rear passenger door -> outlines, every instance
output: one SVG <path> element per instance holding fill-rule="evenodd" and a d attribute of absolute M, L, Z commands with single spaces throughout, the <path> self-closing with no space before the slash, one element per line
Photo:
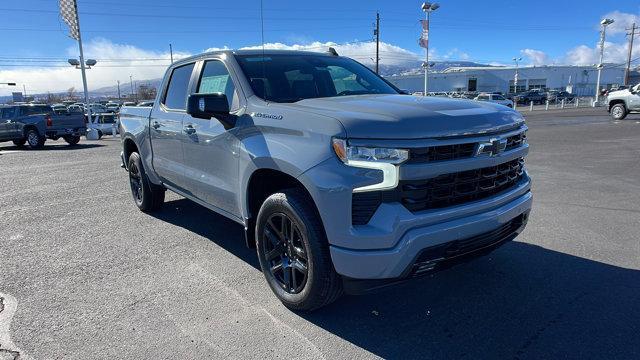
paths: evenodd
<path fill-rule="evenodd" d="M 153 107 L 150 118 L 150 134 L 153 153 L 152 163 L 155 171 L 162 180 L 167 184 L 182 190 L 185 186 L 184 169 L 184 160 L 182 146 L 183 134 L 183 118 L 186 112 L 186 101 L 195 63 L 190 63 L 173 69 L 165 86 L 159 103 Z"/>
<path fill-rule="evenodd" d="M 199 199 L 228 213 L 238 216 L 240 211 L 237 202 L 238 174 L 238 151 L 239 141 L 232 131 L 227 131 L 216 118 L 208 119 L 199 119 L 186 114 L 183 121 L 185 132 L 183 139 L 183 147 L 185 163 L 185 171 L 190 191 Z M 223 62 L 215 59 L 209 59 L 200 64 L 202 70 L 198 71 L 199 75 L 194 81 L 193 92 L 198 93 L 222 93 L 226 95 L 229 103 L 229 107 L 232 114 L 240 108 L 240 101 L 233 77 Z"/>

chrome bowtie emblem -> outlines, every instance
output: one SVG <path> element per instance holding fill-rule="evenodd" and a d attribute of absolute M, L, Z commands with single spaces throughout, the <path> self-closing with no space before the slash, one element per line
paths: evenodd
<path fill-rule="evenodd" d="M 476 156 L 483 154 L 487 154 L 490 156 L 496 156 L 501 153 L 506 149 L 507 141 L 506 139 L 492 139 L 488 142 L 483 142 L 478 144 L 478 148 L 476 154 Z"/>

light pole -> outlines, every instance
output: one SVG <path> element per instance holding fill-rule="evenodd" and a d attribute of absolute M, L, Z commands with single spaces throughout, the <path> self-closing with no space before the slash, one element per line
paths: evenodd
<path fill-rule="evenodd" d="M 134 101 L 133 83 L 132 79 L 132 75 L 130 75 L 130 93 L 131 101 Z"/>
<path fill-rule="evenodd" d="M 430 13 L 436 10 L 441 6 L 437 3 L 432 3 L 426 2 L 422 4 L 421 8 L 425 13 L 426 25 L 426 29 L 427 37 L 430 37 L 430 23 L 429 25 L 430 17 Z M 429 59 L 429 43 L 427 38 L 425 50 L 425 63 L 423 64 L 425 69 L 424 72 L 424 89 L 423 96 L 427 96 L 428 86 Z"/>
<path fill-rule="evenodd" d="M 614 23 L 614 19 L 603 19 L 600 23 L 602 27 L 600 34 L 600 49 L 599 62 L 597 66 L 598 70 L 597 75 L 596 90 L 594 107 L 599 100 L 600 90 L 601 73 L 603 66 L 604 44 L 605 43 L 606 27 L 611 24 Z"/>
<path fill-rule="evenodd" d="M 518 71 L 519 65 L 519 61 L 523 60 L 522 59 L 522 57 L 516 58 L 515 56 L 513 59 L 514 63 L 515 61 L 515 65 L 514 84 L 514 88 L 513 92 L 514 94 L 517 93 L 518 78 L 519 74 Z"/>
<path fill-rule="evenodd" d="M 76 68 L 82 70 L 82 75 L 84 91 L 85 105 L 87 113 L 88 124 L 91 124 L 92 120 L 91 113 L 91 108 L 89 102 L 89 97 L 86 79 L 85 70 L 90 69 L 98 63 L 95 59 L 88 59 L 83 63 L 84 58 L 81 51 L 81 60 L 76 59 L 74 58 L 68 59 L 68 63 Z"/>

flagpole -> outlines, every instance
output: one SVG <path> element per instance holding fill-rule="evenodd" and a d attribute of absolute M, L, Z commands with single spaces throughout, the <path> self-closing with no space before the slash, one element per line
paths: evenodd
<path fill-rule="evenodd" d="M 77 0 L 73 0 L 78 31 L 78 39 L 80 62 L 80 66 L 83 84 L 84 91 L 85 105 L 87 110 L 88 128 L 92 122 L 91 109 L 89 103 L 88 85 L 87 84 L 85 65 L 82 42 L 79 17 L 77 4 Z"/>

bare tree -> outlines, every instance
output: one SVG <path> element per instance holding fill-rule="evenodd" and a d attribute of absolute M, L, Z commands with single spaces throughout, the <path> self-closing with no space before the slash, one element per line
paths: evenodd
<path fill-rule="evenodd" d="M 138 99 L 145 100 L 151 100 L 155 98 L 156 96 L 156 92 L 157 92 L 156 88 L 151 86 L 147 84 L 142 84 L 138 86 L 137 91 Z"/>

